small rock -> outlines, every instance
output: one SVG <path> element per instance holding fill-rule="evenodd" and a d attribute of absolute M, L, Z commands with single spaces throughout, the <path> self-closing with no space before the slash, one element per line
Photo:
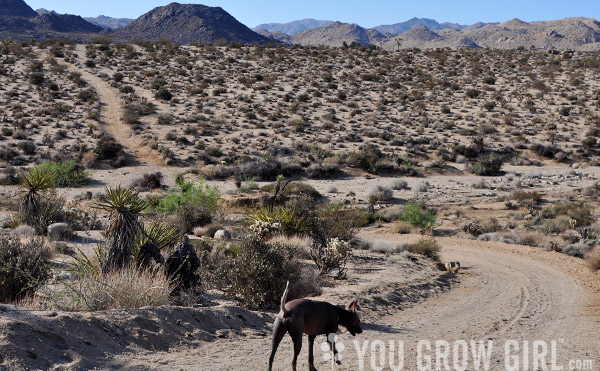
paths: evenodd
<path fill-rule="evenodd" d="M 228 241 L 232 239 L 231 233 L 227 230 L 219 230 L 217 231 L 216 231 L 213 238 L 219 240 L 224 240 Z"/>

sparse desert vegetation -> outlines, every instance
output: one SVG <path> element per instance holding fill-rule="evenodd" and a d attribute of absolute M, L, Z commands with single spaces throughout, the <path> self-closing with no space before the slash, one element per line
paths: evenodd
<path fill-rule="evenodd" d="M 438 269 L 451 254 L 464 253 L 456 244 L 468 246 L 479 264 L 484 260 L 475 249 L 491 249 L 500 257 L 502 247 L 577 267 L 586 259 L 589 274 L 597 276 L 600 265 L 599 194 L 600 91 L 598 53 L 565 51 L 416 49 L 389 51 L 380 48 L 189 44 L 162 42 L 114 43 L 102 38 L 83 46 L 61 41 L 0 41 L 0 135 L 2 235 L 0 239 L 0 301 L 30 310 L 95 312 L 116 309 L 179 307 L 246 308 L 255 311 L 277 310 L 285 283 L 290 281 L 289 299 L 340 292 L 345 301 L 351 290 L 370 294 L 362 304 L 370 319 L 379 318 L 374 308 L 400 291 L 410 293 L 394 304 L 415 303 L 427 296 L 444 292 L 457 282 Z M 474 268 L 462 263 L 459 275 L 470 278 Z M 213 340 L 216 334 L 193 335 Z M 391 281 L 400 276 L 404 287 Z M 373 276 L 380 269 L 386 276 Z"/>

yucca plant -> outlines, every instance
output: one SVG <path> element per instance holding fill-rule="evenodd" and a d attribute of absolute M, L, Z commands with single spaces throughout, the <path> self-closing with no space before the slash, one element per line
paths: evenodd
<path fill-rule="evenodd" d="M 27 191 L 20 205 L 19 211 L 20 221 L 25 224 L 35 226 L 44 210 L 44 204 L 40 199 L 40 193 L 52 189 L 56 187 L 55 173 L 39 167 L 35 167 L 25 172 L 20 175 L 21 186 Z"/>
<path fill-rule="evenodd" d="M 110 213 L 109 218 L 109 225 L 105 232 L 106 236 L 106 257 L 102 264 L 102 272 L 120 269 L 127 265 L 130 261 L 138 240 L 143 231 L 143 227 L 139 219 L 139 215 L 149 206 L 148 203 L 141 199 L 137 190 L 131 187 L 123 187 L 120 185 L 115 188 L 106 188 L 106 192 L 105 201 L 97 207 Z"/>
<path fill-rule="evenodd" d="M 154 220 L 150 225 L 140 236 L 136 244 L 136 249 L 138 249 L 145 243 L 150 241 L 150 242 L 154 243 L 159 250 L 163 250 L 175 245 L 186 233 L 176 226 L 171 224 L 162 224 Z"/>
<path fill-rule="evenodd" d="M 162 262 L 163 258 L 160 252 L 168 249 L 176 244 L 185 234 L 183 230 L 172 224 L 164 224 L 154 221 L 147 229 L 143 230 L 139 236 L 133 251 L 133 258 L 140 268 L 147 267 L 149 266 L 151 259 L 153 259 L 158 262 Z"/>
<path fill-rule="evenodd" d="M 310 227 L 308 218 L 304 215 L 300 215 L 295 207 L 267 207 L 263 208 L 251 210 L 250 217 L 253 222 L 258 222 L 256 221 L 271 223 L 277 222 L 281 224 L 283 231 L 286 235 L 304 235 L 310 233 Z"/>

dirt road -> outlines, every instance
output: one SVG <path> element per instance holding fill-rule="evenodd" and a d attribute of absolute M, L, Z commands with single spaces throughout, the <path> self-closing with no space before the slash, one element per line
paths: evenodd
<path fill-rule="evenodd" d="M 381 353 L 385 354 L 385 369 L 389 369 L 389 349 L 384 353 L 375 345 L 375 358 L 371 354 L 372 341 L 382 340 L 387 348 L 391 340 L 396 341 L 396 361 L 399 353 L 398 342 L 404 341 L 404 370 L 417 370 L 421 360 L 425 369 L 436 369 L 436 340 L 449 342 L 448 368 L 441 357 L 438 369 L 463 369 L 454 367 L 453 350 L 456 344 L 462 354 L 462 343 L 455 342 L 463 339 L 470 348 L 471 340 L 484 342 L 487 349 L 491 349 L 489 367 L 484 367 L 484 361 L 479 369 L 508 370 L 518 356 L 519 370 L 552 369 L 553 362 L 567 370 L 574 366 L 600 368 L 600 309 L 598 304 L 600 277 L 588 270 L 583 261 L 556 253 L 545 252 L 538 248 L 440 237 L 444 260 L 459 260 L 464 268 L 459 277 L 461 282 L 455 289 L 411 308 L 380 316 L 375 323 L 364 323 L 365 331 L 354 340 L 347 332 L 338 336 L 344 346 L 342 366 L 335 366 L 336 370 L 361 370 L 359 356 L 353 341 L 358 339 L 360 348 L 365 347 L 364 370 L 379 369 Z M 167 353 L 149 353 L 130 356 L 119 361 L 133 369 L 236 370 L 265 370 L 271 345 L 268 338 L 236 338 L 207 343 L 195 349 L 177 349 Z M 275 370 L 289 370 L 292 352 L 290 337 L 283 341 L 276 358 Z M 324 338 L 318 338 L 315 347 L 316 367 L 322 371 L 332 367 L 321 348 Z M 308 370 L 306 342 L 298 361 L 300 370 Z M 417 357 L 417 343 L 422 340 L 431 342 L 431 351 L 424 344 L 422 355 Z M 469 347 L 466 370 L 477 369 Z M 537 358 L 539 367 L 534 367 L 534 353 L 541 355 L 545 345 L 547 352 L 545 359 Z M 385 235 L 377 234 L 377 238 L 397 239 L 399 235 Z M 508 343 L 510 352 L 509 357 L 505 357 L 505 347 Z M 519 348 L 514 347 L 510 340 L 517 341 Z M 440 342 L 441 355 L 446 347 Z M 426 362 L 431 355 L 431 366 Z M 552 357 L 554 346 L 556 358 Z M 462 364 L 462 355 L 458 363 Z"/>
<path fill-rule="evenodd" d="M 123 105 L 121 99 L 117 90 L 110 87 L 108 83 L 85 69 L 72 64 L 66 64 L 69 70 L 75 72 L 80 73 L 82 77 L 97 94 L 100 102 L 103 106 L 102 113 L 102 119 L 105 124 L 105 128 L 106 132 L 113 136 L 124 148 L 128 153 L 143 164 L 159 166 L 164 166 L 165 162 L 159 153 L 145 145 L 140 138 L 134 137 L 132 131 L 122 120 Z M 85 52 L 84 46 L 79 46 L 76 50 L 79 55 L 78 58 L 80 63 L 83 64 Z"/>

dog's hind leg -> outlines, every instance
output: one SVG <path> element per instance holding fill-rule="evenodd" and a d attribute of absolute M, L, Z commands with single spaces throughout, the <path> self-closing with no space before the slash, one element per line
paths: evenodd
<path fill-rule="evenodd" d="M 286 330 L 280 318 L 277 318 L 274 323 L 273 327 L 272 344 L 272 351 L 269 360 L 269 371 L 271 371 L 274 358 L 276 351 L 286 332 Z"/>
<path fill-rule="evenodd" d="M 309 355 L 309 371 L 317 371 L 317 370 L 314 366 L 314 359 L 313 350 L 314 342 L 316 337 L 315 335 L 311 335 L 308 337 Z"/>
<path fill-rule="evenodd" d="M 302 339 L 303 333 L 302 328 L 298 329 L 289 329 L 289 333 L 292 338 L 294 347 L 294 355 L 292 363 L 292 371 L 296 371 L 296 369 L 297 359 L 302 347 Z"/>

